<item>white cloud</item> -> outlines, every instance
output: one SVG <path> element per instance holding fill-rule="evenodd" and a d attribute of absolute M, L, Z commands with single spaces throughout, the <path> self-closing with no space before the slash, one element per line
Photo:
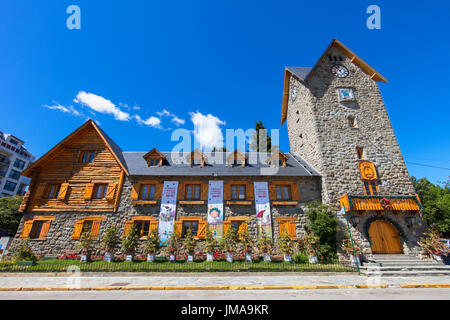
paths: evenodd
<path fill-rule="evenodd" d="M 202 148 L 212 149 L 214 147 L 219 147 L 223 146 L 223 135 L 220 126 L 225 124 L 225 122 L 214 116 L 210 114 L 204 115 L 198 111 L 194 113 L 192 112 L 190 113 L 191 119 L 194 125 L 194 136 Z"/>
<path fill-rule="evenodd" d="M 184 119 L 180 118 L 174 114 L 165 109 L 164 109 L 161 111 L 156 113 L 161 117 L 165 117 L 165 116 L 173 118 L 171 120 L 171 121 L 178 126 L 186 124 Z"/>
<path fill-rule="evenodd" d="M 175 116 L 174 116 L 171 121 L 174 123 L 178 126 L 183 125 L 185 124 L 185 120 L 177 117 Z"/>
<path fill-rule="evenodd" d="M 161 125 L 161 121 L 159 118 L 152 116 L 145 120 L 144 120 L 138 115 L 136 115 L 132 116 L 136 119 L 137 123 L 141 125 L 145 125 L 156 128 L 162 129 Z"/>
<path fill-rule="evenodd" d="M 56 104 L 51 106 L 45 105 L 42 106 L 44 107 L 51 110 L 57 110 L 66 113 L 71 114 L 77 116 L 82 116 L 82 114 L 71 106 L 72 105 L 65 107 L 67 106 L 63 106 L 57 103 L 54 103 Z"/>
<path fill-rule="evenodd" d="M 116 120 L 124 121 L 128 121 L 131 119 L 130 114 L 122 111 L 115 105 L 111 101 L 106 99 L 102 97 L 91 93 L 87 93 L 82 91 L 77 94 L 76 99 L 74 99 L 75 102 L 82 104 L 88 107 L 97 112 L 105 114 L 112 114 Z"/>

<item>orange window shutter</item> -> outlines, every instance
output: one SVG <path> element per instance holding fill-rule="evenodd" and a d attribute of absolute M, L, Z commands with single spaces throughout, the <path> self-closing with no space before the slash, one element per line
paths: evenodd
<path fill-rule="evenodd" d="M 97 221 L 93 221 L 90 233 L 92 239 L 96 239 L 98 236 L 101 224 L 101 220 L 95 220 Z"/>
<path fill-rule="evenodd" d="M 80 238 L 83 226 L 83 220 L 77 220 L 75 224 L 73 233 L 72 238 L 74 239 L 78 239 Z"/>
<path fill-rule="evenodd" d="M 294 182 L 291 186 L 292 198 L 293 201 L 300 201 L 299 188 L 297 184 L 295 183 Z"/>
<path fill-rule="evenodd" d="M 202 183 L 201 188 L 201 200 L 207 201 L 208 199 L 208 192 L 209 184 L 207 183 Z"/>
<path fill-rule="evenodd" d="M 184 200 L 185 192 L 185 185 L 181 183 L 179 183 L 178 190 L 177 199 L 180 200 Z"/>
<path fill-rule="evenodd" d="M 162 198 L 163 184 L 157 184 L 155 189 L 155 193 L 154 198 L 156 200 L 161 200 Z"/>
<path fill-rule="evenodd" d="M 39 236 L 39 239 L 45 239 L 47 237 L 50 227 L 51 221 L 45 221 L 42 226 L 41 232 Z"/>
<path fill-rule="evenodd" d="M 279 234 L 280 236 L 284 234 L 284 233 L 288 233 L 287 223 L 288 224 L 286 221 L 280 221 L 278 222 L 279 230 Z"/>
<path fill-rule="evenodd" d="M 125 223 L 124 230 L 124 237 L 126 237 L 131 230 L 132 227 L 134 223 L 133 221 L 128 221 Z"/>
<path fill-rule="evenodd" d="M 158 230 L 158 221 L 151 221 L 150 223 L 149 230 L 149 234 L 151 234 L 155 229 Z"/>
<path fill-rule="evenodd" d="M 206 221 L 199 221 L 199 225 L 198 230 L 197 237 L 201 239 L 204 239 L 206 235 L 207 223 Z"/>
<path fill-rule="evenodd" d="M 138 200 L 139 194 L 139 184 L 133 184 L 131 192 L 131 200 Z"/>
<path fill-rule="evenodd" d="M 117 189 L 117 183 L 112 183 L 108 185 L 107 193 L 106 196 L 106 200 L 109 201 L 113 201 L 114 199 L 115 194 Z"/>
<path fill-rule="evenodd" d="M 90 184 L 86 184 L 84 198 L 86 200 L 90 200 L 92 197 L 94 186 L 94 184 L 92 183 L 88 183 Z"/>
<path fill-rule="evenodd" d="M 231 185 L 227 183 L 228 184 L 224 184 L 224 200 L 231 200 Z"/>
<path fill-rule="evenodd" d="M 248 227 L 247 222 L 243 222 L 239 225 L 238 234 L 239 236 L 243 230 L 249 231 L 247 229 Z"/>
<path fill-rule="evenodd" d="M 276 191 L 276 186 L 272 184 L 269 184 L 269 200 L 277 200 Z"/>
<path fill-rule="evenodd" d="M 44 194 L 46 189 L 46 185 L 45 183 L 43 184 L 39 184 L 36 189 L 36 197 L 37 199 L 41 199 L 44 198 Z"/>
<path fill-rule="evenodd" d="M 252 183 L 247 183 L 246 186 L 247 200 L 254 200 L 254 188 Z"/>
<path fill-rule="evenodd" d="M 179 238 L 181 238 L 182 232 L 182 222 L 180 221 L 175 221 L 174 226 L 174 231 L 175 235 Z"/>
<path fill-rule="evenodd" d="M 297 237 L 295 222 L 293 221 L 292 221 L 288 223 L 288 234 L 292 239 L 296 239 Z"/>
<path fill-rule="evenodd" d="M 62 184 L 61 185 L 60 190 L 58 194 L 58 200 L 65 200 L 69 188 L 69 184 L 68 183 L 64 183 Z"/>
<path fill-rule="evenodd" d="M 231 226 L 231 221 L 224 221 L 223 224 L 223 235 L 225 235 L 227 233 Z"/>
<path fill-rule="evenodd" d="M 28 238 L 32 228 L 34 220 L 29 220 L 24 223 L 24 225 L 20 238 Z"/>

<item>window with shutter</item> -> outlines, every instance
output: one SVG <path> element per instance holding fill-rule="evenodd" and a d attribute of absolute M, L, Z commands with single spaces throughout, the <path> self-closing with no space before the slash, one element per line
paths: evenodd
<path fill-rule="evenodd" d="M 108 185 L 106 195 L 106 200 L 109 201 L 113 201 L 114 199 L 115 194 L 117 189 L 117 183 L 112 183 Z"/>
<path fill-rule="evenodd" d="M 30 233 L 33 226 L 33 220 L 32 220 L 24 222 L 24 225 L 20 238 L 28 238 Z"/>
<path fill-rule="evenodd" d="M 131 192 L 131 199 L 132 201 L 137 200 L 138 200 L 139 195 L 139 191 L 140 185 L 138 184 L 133 184 Z"/>
<path fill-rule="evenodd" d="M 88 183 L 90 184 L 86 184 L 84 198 L 86 200 L 90 200 L 92 197 L 94 186 L 94 184 L 92 183 Z"/>
<path fill-rule="evenodd" d="M 69 188 L 69 184 L 67 183 L 63 183 L 62 185 L 61 183 L 61 188 L 60 188 L 58 196 L 58 200 L 65 200 Z"/>
<path fill-rule="evenodd" d="M 283 233 L 287 233 L 291 238 L 292 239 L 297 239 L 297 236 L 295 223 L 298 219 L 294 217 L 276 217 L 275 220 L 277 220 L 279 229 L 279 233 L 280 237 Z"/>
<path fill-rule="evenodd" d="M 83 220 L 79 220 L 75 222 L 74 230 L 72 236 L 73 239 L 79 239 L 81 235 L 83 228 L 84 221 Z"/>

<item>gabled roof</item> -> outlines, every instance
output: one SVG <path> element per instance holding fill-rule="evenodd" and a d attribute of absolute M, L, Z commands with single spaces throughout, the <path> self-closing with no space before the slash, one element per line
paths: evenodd
<path fill-rule="evenodd" d="M 371 76 L 374 81 L 379 81 L 387 83 L 388 80 L 358 56 L 342 43 L 338 40 L 335 37 L 321 56 L 317 63 L 312 67 L 285 67 L 284 83 L 283 92 L 282 106 L 281 121 L 281 126 L 286 121 L 287 115 L 287 108 L 289 92 L 289 85 L 290 75 L 293 75 L 302 81 L 305 81 L 325 57 L 326 54 L 330 48 L 335 47 L 341 50 L 350 60 L 361 68 Z"/>
<path fill-rule="evenodd" d="M 143 158 L 146 159 L 150 156 L 155 155 L 156 155 L 164 160 L 165 160 L 165 156 L 155 148 L 153 148 L 153 149 L 144 155 Z"/>
<path fill-rule="evenodd" d="M 91 127 L 95 129 L 108 148 L 119 165 L 123 169 L 128 176 L 129 174 L 123 154 L 123 152 L 118 145 L 116 145 L 112 139 L 99 127 L 96 124 L 91 118 L 81 126 L 60 142 L 40 158 L 29 167 L 26 170 L 22 171 L 21 175 L 31 177 L 33 171 L 47 161 L 51 160 L 56 156 L 58 151 L 62 149 L 66 143 L 70 142 L 71 140 L 75 138 L 86 130 Z"/>

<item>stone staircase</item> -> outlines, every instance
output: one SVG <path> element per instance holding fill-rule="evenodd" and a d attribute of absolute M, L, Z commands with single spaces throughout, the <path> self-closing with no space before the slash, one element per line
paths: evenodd
<path fill-rule="evenodd" d="M 373 260 L 362 264 L 360 268 L 362 274 L 369 276 L 427 276 L 450 275 L 450 265 L 445 265 L 444 263 L 435 261 L 430 259 L 426 259 L 422 260 L 418 257 L 414 257 L 402 254 L 394 254 L 384 255 L 381 254 L 373 256 Z"/>

